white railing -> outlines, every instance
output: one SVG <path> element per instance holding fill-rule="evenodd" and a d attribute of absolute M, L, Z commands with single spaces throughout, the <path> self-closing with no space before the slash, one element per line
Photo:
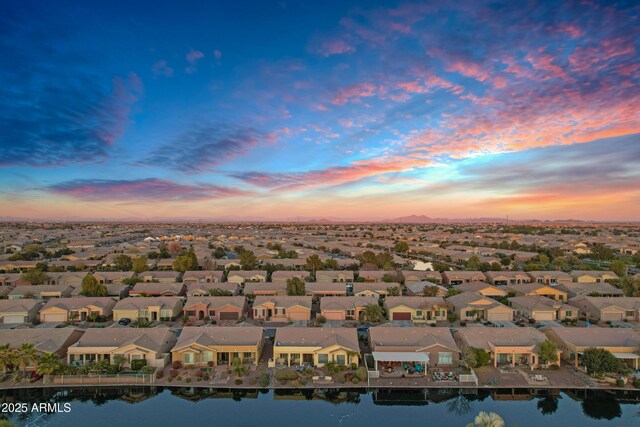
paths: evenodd
<path fill-rule="evenodd" d="M 151 384 L 155 383 L 155 373 L 153 374 L 110 374 L 88 375 L 44 375 L 43 384 L 75 385 L 82 384 L 91 385 L 114 384 Z"/>
<path fill-rule="evenodd" d="M 473 370 L 472 368 L 470 374 L 463 374 L 459 375 L 459 382 L 462 383 L 474 383 L 477 387 L 478 383 L 478 379 Z"/>

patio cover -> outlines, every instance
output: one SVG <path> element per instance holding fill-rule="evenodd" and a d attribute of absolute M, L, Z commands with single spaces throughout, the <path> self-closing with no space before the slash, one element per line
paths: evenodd
<path fill-rule="evenodd" d="M 417 352 L 387 352 L 373 351 L 372 354 L 376 362 L 415 362 L 428 363 L 429 359 L 429 355 L 425 353 Z"/>
<path fill-rule="evenodd" d="M 640 355 L 632 353 L 612 353 L 616 358 L 621 359 L 640 359 Z"/>

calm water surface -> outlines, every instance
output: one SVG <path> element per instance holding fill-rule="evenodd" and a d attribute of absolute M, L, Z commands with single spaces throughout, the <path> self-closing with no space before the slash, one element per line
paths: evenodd
<path fill-rule="evenodd" d="M 568 391 L 551 396 L 531 396 L 528 390 L 492 392 L 481 390 L 473 394 L 460 394 L 458 390 L 407 391 L 371 390 L 345 391 L 308 390 L 304 392 L 247 391 L 234 393 L 226 390 L 195 390 L 172 388 L 120 388 L 108 389 L 87 389 L 8 391 L 0 393 L 3 402 L 70 402 L 71 413 L 15 415 L 7 417 L 20 426 L 86 426 L 97 427 L 206 425 L 243 426 L 359 426 L 396 425 L 465 426 L 481 411 L 495 412 L 501 415 L 508 426 L 594 426 L 598 425 L 627 426 L 640 426 L 640 394 L 614 395 L 600 392 Z"/>

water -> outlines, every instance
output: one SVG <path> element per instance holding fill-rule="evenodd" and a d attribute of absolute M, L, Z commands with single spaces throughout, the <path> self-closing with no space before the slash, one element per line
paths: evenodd
<path fill-rule="evenodd" d="M 67 413 L 10 415 L 9 419 L 19 426 L 59 426 L 63 427 L 84 426 L 99 427 L 204 425 L 245 426 L 352 426 L 370 426 L 383 425 L 389 427 L 400 425 L 465 426 L 481 411 L 496 412 L 504 419 L 506 426 L 560 426 L 564 427 L 601 425 L 624 426 L 640 426 L 640 392 L 616 396 L 604 392 L 586 391 L 569 391 L 543 396 L 532 396 L 528 390 L 507 390 L 494 393 L 482 389 L 472 394 L 462 394 L 457 390 L 389 390 L 371 391 L 308 390 L 304 392 L 244 391 L 235 393 L 227 390 L 195 390 L 175 388 L 114 387 L 59 390 L 22 390 L 1 392 L 2 402 L 69 402 L 71 411 Z"/>

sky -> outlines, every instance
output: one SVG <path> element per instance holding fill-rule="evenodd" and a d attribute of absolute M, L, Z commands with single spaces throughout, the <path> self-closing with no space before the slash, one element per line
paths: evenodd
<path fill-rule="evenodd" d="M 435 1 L 427 2 L 321 1 L 63 1 L 0 2 L 0 217 L 73 219 L 236 218 L 284 219 L 297 218 L 389 219 L 410 215 L 455 218 L 506 217 L 524 219 L 640 220 L 640 4 L 636 1 Z"/>

